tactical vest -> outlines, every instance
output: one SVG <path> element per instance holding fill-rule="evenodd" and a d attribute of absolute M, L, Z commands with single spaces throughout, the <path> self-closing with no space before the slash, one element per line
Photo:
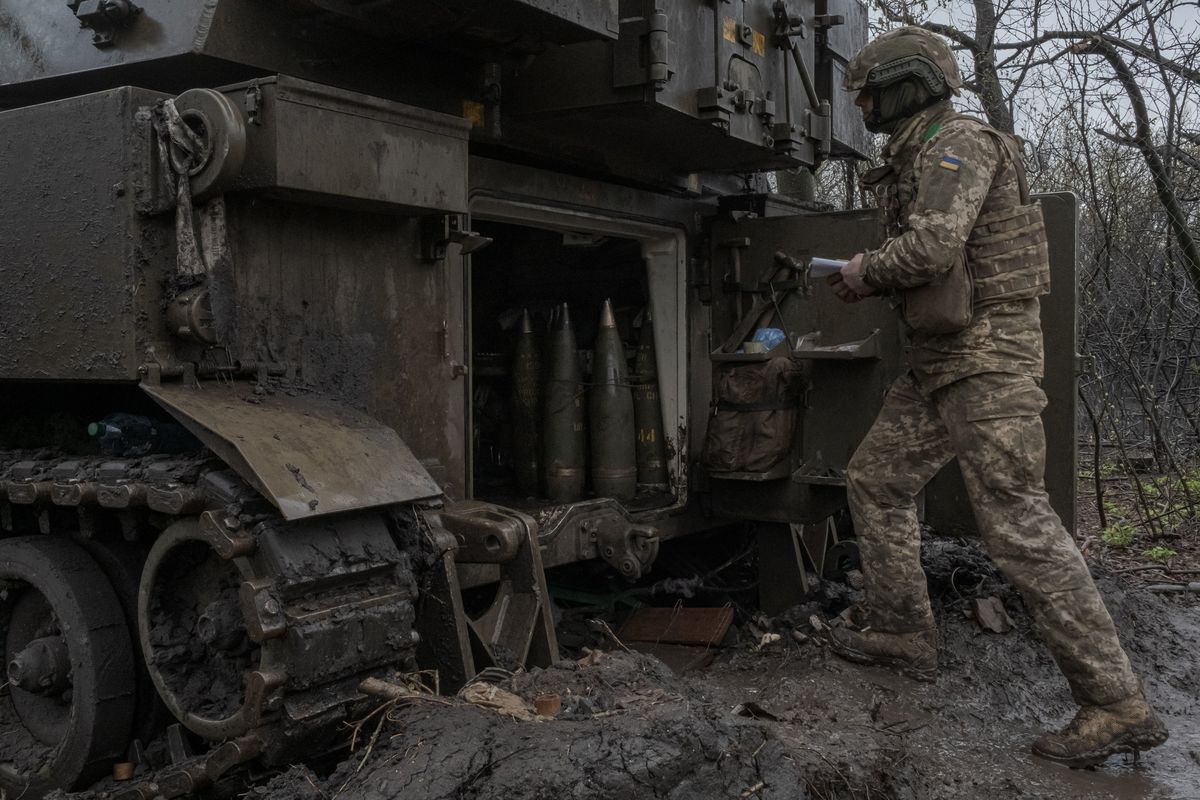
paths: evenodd
<path fill-rule="evenodd" d="M 1050 289 L 1048 241 L 1040 203 L 1030 200 L 1025 167 L 1018 140 L 1014 136 L 998 132 L 971 116 L 956 114 L 942 122 L 967 122 L 976 125 L 991 137 L 1013 165 L 1018 183 L 1020 203 L 1016 205 L 996 192 L 989 192 L 965 244 L 966 263 L 972 280 L 974 306 L 1035 297 L 1048 293 Z M 876 195 L 881 211 L 885 237 L 889 238 L 907 231 L 907 206 L 911 204 L 917 187 L 905 186 L 907 197 L 901 197 L 901 177 L 890 164 L 870 171 L 862 178 L 863 187 Z"/>

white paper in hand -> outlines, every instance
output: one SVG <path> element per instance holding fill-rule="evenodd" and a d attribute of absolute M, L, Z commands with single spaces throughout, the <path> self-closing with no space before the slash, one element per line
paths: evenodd
<path fill-rule="evenodd" d="M 849 262 L 845 260 L 831 259 L 813 257 L 811 260 L 809 274 L 811 278 L 824 278 L 839 272 Z"/>

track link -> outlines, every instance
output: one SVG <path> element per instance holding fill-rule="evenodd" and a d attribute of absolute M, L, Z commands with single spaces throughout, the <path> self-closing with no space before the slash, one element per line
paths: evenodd
<path fill-rule="evenodd" d="M 182 725 L 213 746 L 206 755 L 181 759 L 175 765 L 147 764 L 146 769 L 159 768 L 154 782 L 130 788 L 124 796 L 184 797 L 214 783 L 230 768 L 251 759 L 273 766 L 342 745 L 342 723 L 368 711 L 374 701 L 358 690 L 369 676 L 391 680 L 415 669 L 417 581 L 410 551 L 421 535 L 419 516 L 383 509 L 287 522 L 238 475 L 207 453 L 125 459 L 72 457 L 47 451 L 0 451 L 0 525 L 4 535 L 77 533 L 88 544 L 104 547 L 106 542 L 136 542 L 147 555 L 141 570 L 135 635 L 159 696 Z"/>

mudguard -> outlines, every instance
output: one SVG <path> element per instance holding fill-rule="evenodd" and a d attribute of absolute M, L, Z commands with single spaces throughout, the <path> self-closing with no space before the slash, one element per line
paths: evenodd
<path fill-rule="evenodd" d="M 441 489 L 394 430 L 340 402 L 309 393 L 255 393 L 253 384 L 207 382 L 193 386 L 179 384 L 143 385 L 143 390 L 278 508 L 285 519 L 293 520 L 433 497 L 441 494 Z"/>

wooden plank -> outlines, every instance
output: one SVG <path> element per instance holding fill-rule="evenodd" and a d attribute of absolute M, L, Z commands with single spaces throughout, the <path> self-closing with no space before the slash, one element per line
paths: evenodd
<path fill-rule="evenodd" d="M 710 647 L 719 645 L 723 640 L 733 620 L 733 608 L 694 608 L 676 607 L 672 608 L 642 608 L 635 612 L 623 625 L 618 635 L 623 642 L 646 642 L 664 644 L 696 645 Z"/>

